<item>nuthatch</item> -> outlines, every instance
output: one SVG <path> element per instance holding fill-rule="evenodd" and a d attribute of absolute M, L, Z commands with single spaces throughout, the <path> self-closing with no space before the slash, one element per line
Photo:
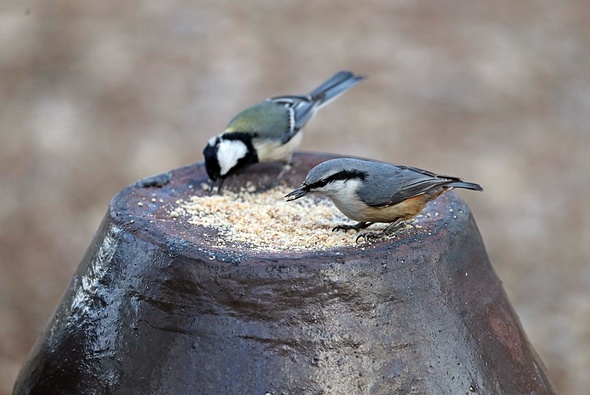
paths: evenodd
<path fill-rule="evenodd" d="M 332 231 L 353 229 L 358 231 L 378 222 L 392 223 L 380 233 L 369 232 L 359 235 L 357 239 L 375 240 L 392 233 L 404 226 L 406 221 L 412 218 L 423 210 L 427 203 L 447 190 L 454 188 L 462 188 L 479 191 L 484 189 L 476 183 L 466 182 L 456 177 L 440 175 L 421 169 L 405 166 L 398 166 L 386 163 L 348 158 L 339 158 L 323 162 L 311 169 L 301 187 L 285 195 L 288 201 L 297 199 L 311 193 L 315 193 L 329 197 L 340 211 L 348 217 L 359 222 L 355 225 L 338 225 Z"/>
<path fill-rule="evenodd" d="M 217 183 L 219 189 L 227 176 L 236 170 L 258 162 L 268 162 L 281 161 L 286 164 L 278 178 L 289 168 L 293 152 L 299 147 L 303 136 L 301 129 L 319 109 L 326 105 L 365 78 L 346 71 L 340 71 L 334 75 L 307 95 L 294 95 L 274 97 L 246 109 L 235 116 L 229 123 L 224 132 L 210 139 L 203 152 L 205 159 L 206 170 L 211 180 Z"/>

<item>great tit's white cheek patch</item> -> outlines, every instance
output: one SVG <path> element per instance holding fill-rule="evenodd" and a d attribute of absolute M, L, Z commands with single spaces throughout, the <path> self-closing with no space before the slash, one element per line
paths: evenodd
<path fill-rule="evenodd" d="M 217 136 L 212 137 L 208 142 L 209 147 L 210 146 L 214 146 L 216 144 Z"/>
<path fill-rule="evenodd" d="M 221 140 L 218 145 L 217 156 L 220 168 L 220 174 L 223 176 L 227 174 L 230 170 L 234 168 L 239 160 L 245 157 L 248 152 L 247 146 L 243 142 L 239 140 Z"/>

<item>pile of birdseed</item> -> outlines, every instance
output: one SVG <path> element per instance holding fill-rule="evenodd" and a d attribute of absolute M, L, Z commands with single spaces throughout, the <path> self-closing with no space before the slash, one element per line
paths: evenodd
<path fill-rule="evenodd" d="M 237 193 L 225 190 L 221 195 L 214 193 L 203 196 L 194 196 L 187 200 L 178 200 L 170 213 L 171 218 L 185 219 L 189 224 L 217 229 L 218 237 L 211 239 L 215 246 L 222 247 L 228 242 L 242 244 L 253 250 L 270 252 L 289 251 L 317 250 L 356 245 L 357 231 L 332 232 L 333 226 L 345 224 L 353 225 L 356 223 L 344 216 L 329 199 L 316 196 L 305 197 L 286 203 L 284 196 L 292 190 L 279 186 L 264 192 L 252 192 L 252 188 L 246 188 Z M 369 229 L 377 232 L 385 227 L 376 225 Z"/>

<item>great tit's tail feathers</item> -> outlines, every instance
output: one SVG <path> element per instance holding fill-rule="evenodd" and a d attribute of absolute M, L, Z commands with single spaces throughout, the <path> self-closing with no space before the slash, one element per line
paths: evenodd
<path fill-rule="evenodd" d="M 291 109 L 291 121 L 289 133 L 285 135 L 283 143 L 290 140 L 309 120 L 318 110 L 332 101 L 364 79 L 365 77 L 356 75 L 351 72 L 345 71 L 340 71 L 327 80 L 307 95 L 295 95 L 279 96 L 268 99 L 285 105 Z"/>
<path fill-rule="evenodd" d="M 339 71 L 315 89 L 309 94 L 312 98 L 315 104 L 315 108 L 318 109 L 326 105 L 357 84 L 367 77 L 355 75 L 354 73 L 347 71 Z"/>
<path fill-rule="evenodd" d="M 483 191 L 483 187 L 480 185 L 476 183 L 462 181 L 458 181 L 448 184 L 447 185 L 447 186 L 455 188 L 460 188 L 478 191 Z"/>

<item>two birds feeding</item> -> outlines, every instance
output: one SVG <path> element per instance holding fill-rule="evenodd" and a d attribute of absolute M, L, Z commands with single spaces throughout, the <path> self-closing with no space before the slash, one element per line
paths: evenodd
<path fill-rule="evenodd" d="M 336 226 L 333 230 L 361 230 L 375 223 L 391 223 L 381 233 L 362 233 L 357 239 L 375 240 L 398 230 L 424 209 L 427 203 L 453 187 L 480 191 L 484 190 L 480 185 L 462 180 L 456 177 L 439 175 L 426 170 L 374 161 L 348 158 L 337 158 L 319 164 L 310 170 L 301 187 L 286 195 L 287 201 L 295 200 L 310 194 L 319 194 L 330 198 L 342 213 L 358 223 L 352 226 L 344 225 Z M 306 95 L 292 95 L 270 98 L 244 110 L 233 118 L 224 132 L 210 139 L 204 150 L 206 172 L 213 183 L 217 183 L 219 191 L 227 175 L 258 162 L 282 161 L 284 166 L 277 180 L 290 168 L 293 153 L 300 145 L 303 135 L 302 129 L 318 110 L 340 96 L 365 78 L 346 71 L 340 71 Z"/>

